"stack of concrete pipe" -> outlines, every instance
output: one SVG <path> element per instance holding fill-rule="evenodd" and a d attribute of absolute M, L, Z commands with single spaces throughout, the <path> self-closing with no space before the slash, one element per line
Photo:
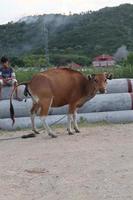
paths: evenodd
<path fill-rule="evenodd" d="M 100 94 L 96 95 L 93 99 L 85 103 L 78 111 L 78 121 L 82 118 L 86 119 L 89 122 L 95 122 L 104 121 L 116 123 L 121 123 L 132 122 L 133 120 L 133 79 L 114 79 L 109 81 L 108 80 L 107 94 Z M 26 103 L 25 101 L 19 102 L 13 99 L 13 103 L 15 111 L 16 122 L 14 127 L 12 127 L 12 123 L 9 117 L 10 117 L 9 108 L 9 96 L 11 92 L 11 88 L 3 88 L 5 89 L 3 95 L 5 100 L 0 101 L 0 128 L 9 130 L 19 128 L 26 128 L 31 127 L 31 124 L 29 116 L 30 116 L 30 111 L 32 104 L 32 102 L 30 98 L 29 98 Z M 49 115 L 47 119 L 49 124 L 59 120 L 61 118 L 66 114 L 68 110 L 68 106 L 62 106 L 64 107 L 56 108 L 51 108 L 49 112 Z M 19 88 L 19 97 L 24 98 L 23 92 L 25 87 L 21 86 Z M 41 122 L 38 116 L 36 120 L 37 126 L 41 126 Z M 67 118 L 63 118 L 59 123 L 66 123 Z"/>

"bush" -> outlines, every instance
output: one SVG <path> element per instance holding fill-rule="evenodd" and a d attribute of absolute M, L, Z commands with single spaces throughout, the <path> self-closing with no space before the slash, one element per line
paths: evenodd
<path fill-rule="evenodd" d="M 34 67 L 39 67 L 39 68 L 43 67 L 47 67 L 48 64 L 47 63 L 46 59 L 44 55 L 35 55 L 29 54 L 31 55 L 27 55 L 20 57 L 12 57 L 10 58 L 11 64 L 11 66 L 24 67 L 29 67 L 27 68 L 31 67 L 29 68 Z"/>
<path fill-rule="evenodd" d="M 92 67 L 88 68 L 84 68 L 84 70 L 82 72 L 86 74 L 91 74 L 95 73 L 95 74 L 99 73 L 108 72 L 113 74 L 113 78 L 132 78 L 133 76 L 133 67 L 131 65 L 128 65 L 124 66 L 118 66 L 117 68 L 117 66 L 105 68 L 106 67 L 101 68 L 103 67 L 98 68 Z"/>
<path fill-rule="evenodd" d="M 90 65 L 90 59 L 86 56 L 77 55 L 71 54 L 52 54 L 50 57 L 51 64 L 52 62 L 53 64 L 58 66 L 63 65 L 68 65 L 66 64 L 71 63 L 73 62 L 83 66 Z"/>
<path fill-rule="evenodd" d="M 11 59 L 10 57 L 11 66 L 16 67 L 14 66 L 20 67 L 24 67 L 25 64 L 22 58 L 16 57 L 12 57 Z"/>
<path fill-rule="evenodd" d="M 133 52 L 130 52 L 128 56 L 127 57 L 126 64 L 132 65 L 133 67 Z"/>
<path fill-rule="evenodd" d="M 35 70 L 29 70 L 27 71 L 16 71 L 16 77 L 19 83 L 22 82 L 29 81 L 33 76 L 34 75 L 38 72 Z"/>
<path fill-rule="evenodd" d="M 27 55 L 23 57 L 24 67 L 46 67 L 47 65 L 47 63 L 45 57 L 42 55 Z"/>

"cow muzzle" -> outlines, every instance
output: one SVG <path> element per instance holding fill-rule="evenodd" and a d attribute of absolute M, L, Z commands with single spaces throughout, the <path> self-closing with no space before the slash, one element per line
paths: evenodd
<path fill-rule="evenodd" d="M 107 92 L 105 88 L 101 88 L 100 90 L 99 88 L 99 92 L 102 94 L 106 93 Z"/>

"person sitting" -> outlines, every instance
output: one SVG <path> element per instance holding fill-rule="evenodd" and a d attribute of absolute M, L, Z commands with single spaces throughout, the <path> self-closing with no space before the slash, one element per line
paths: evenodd
<path fill-rule="evenodd" d="M 16 78 L 15 73 L 11 67 L 9 65 L 9 61 L 7 57 L 3 56 L 1 59 L 2 68 L 1 66 L 0 71 L 0 99 L 2 99 L 2 90 L 3 86 L 13 86 L 14 88 L 17 86 L 17 82 Z M 22 101 L 21 100 L 18 96 L 18 94 L 17 87 L 15 92 L 16 96 L 16 98 L 18 101 Z"/>

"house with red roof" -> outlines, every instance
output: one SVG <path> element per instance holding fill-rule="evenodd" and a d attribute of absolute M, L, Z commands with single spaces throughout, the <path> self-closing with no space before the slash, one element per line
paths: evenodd
<path fill-rule="evenodd" d="M 115 61 L 112 56 L 108 55 L 103 55 L 105 54 L 98 56 L 94 58 L 92 63 L 94 67 L 107 67 L 114 66 L 115 65 Z"/>

